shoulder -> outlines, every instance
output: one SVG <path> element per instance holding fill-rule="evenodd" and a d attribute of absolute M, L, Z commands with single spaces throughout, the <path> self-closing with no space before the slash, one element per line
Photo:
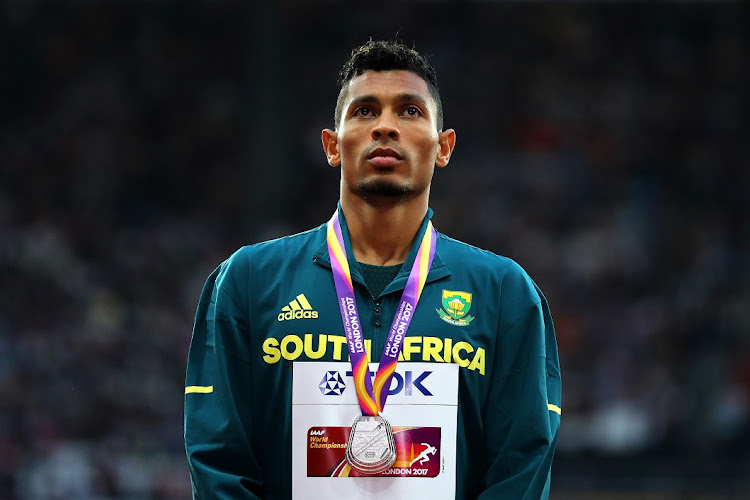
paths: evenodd
<path fill-rule="evenodd" d="M 527 273 L 517 262 L 512 259 L 447 236 L 438 232 L 438 246 L 437 250 L 449 267 L 467 268 L 476 272 L 489 273 L 502 276 L 512 276 L 525 279 L 530 279 Z"/>
<path fill-rule="evenodd" d="M 507 299 L 512 298 L 520 304 L 534 304 L 544 300 L 540 291 L 525 269 L 515 260 L 438 233 L 438 245 L 437 250 L 451 274 L 461 279 L 469 278 L 471 282 L 482 283 L 485 291 L 493 290 L 501 296 Z"/>
<path fill-rule="evenodd" d="M 325 224 L 315 228 L 299 233 L 244 246 L 240 248 L 221 264 L 217 282 L 220 283 L 237 275 L 247 275 L 265 270 L 279 271 L 280 266 L 287 265 L 291 262 L 298 262 L 306 256 L 312 257 L 313 253 L 325 242 Z"/>
<path fill-rule="evenodd" d="M 226 262 L 226 266 L 234 266 L 242 264 L 251 264 L 255 263 L 289 258 L 289 252 L 302 252 L 308 249 L 317 249 L 325 240 L 325 224 L 318 227 L 307 231 L 270 240 L 244 246 L 237 250 Z"/>

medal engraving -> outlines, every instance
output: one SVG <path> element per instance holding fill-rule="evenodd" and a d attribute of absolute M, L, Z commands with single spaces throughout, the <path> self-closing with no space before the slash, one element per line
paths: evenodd
<path fill-rule="evenodd" d="M 392 466 L 396 458 L 396 450 L 392 430 L 388 421 L 383 416 L 359 416 L 353 423 L 346 449 L 346 459 L 350 466 L 358 471 L 368 474 L 374 474 L 384 471 Z"/>

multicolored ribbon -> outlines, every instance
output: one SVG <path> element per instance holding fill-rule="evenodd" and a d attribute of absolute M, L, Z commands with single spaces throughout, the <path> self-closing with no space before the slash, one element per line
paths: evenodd
<path fill-rule="evenodd" d="M 327 242 L 340 309 L 347 340 L 356 392 L 363 415 L 378 415 L 384 409 L 392 376 L 395 370 L 402 344 L 407 332 L 425 283 L 435 254 L 437 234 L 429 220 L 407 282 L 400 303 L 390 329 L 374 380 L 370 377 L 361 322 L 357 307 L 343 236 L 337 210 L 327 225 Z"/>

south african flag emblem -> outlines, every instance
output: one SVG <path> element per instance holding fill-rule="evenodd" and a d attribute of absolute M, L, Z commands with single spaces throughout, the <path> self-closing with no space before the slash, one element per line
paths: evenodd
<path fill-rule="evenodd" d="M 472 299 L 472 294 L 467 292 L 447 290 L 442 290 L 442 301 L 443 309 L 435 309 L 442 320 L 450 324 L 457 326 L 466 326 L 475 318 L 467 315 L 471 307 Z"/>

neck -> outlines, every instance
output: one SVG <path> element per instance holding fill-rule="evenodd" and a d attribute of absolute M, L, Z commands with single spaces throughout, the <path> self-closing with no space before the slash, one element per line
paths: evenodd
<path fill-rule="evenodd" d="M 401 264 L 406 260 L 417 233 L 427 211 L 427 199 L 419 197 L 404 203 L 398 203 L 386 206 L 373 206 L 362 201 L 347 200 L 343 195 L 341 202 L 350 235 L 354 255 L 357 261 L 368 264 L 383 266 Z"/>

